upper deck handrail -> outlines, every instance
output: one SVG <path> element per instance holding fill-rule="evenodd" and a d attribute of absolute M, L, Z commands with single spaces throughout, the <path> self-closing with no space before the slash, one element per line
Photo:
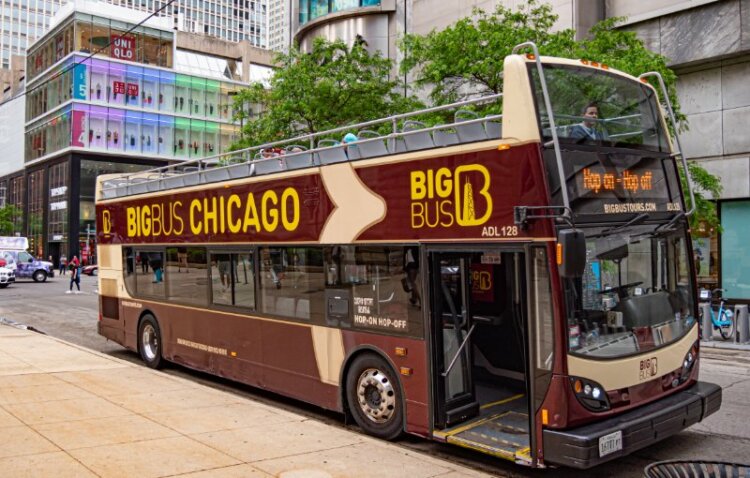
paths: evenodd
<path fill-rule="evenodd" d="M 564 214 L 568 214 L 570 210 L 570 204 L 567 186 L 567 182 L 562 161 L 562 156 L 552 106 L 540 57 L 538 49 L 534 42 L 526 42 L 515 46 L 511 52 L 516 55 L 518 51 L 524 48 L 531 48 L 533 51 L 535 65 L 539 76 L 539 80 L 542 91 L 545 107 L 549 121 L 558 172 L 560 183 L 560 189 L 563 202 Z"/>
<path fill-rule="evenodd" d="M 691 206 L 685 215 L 688 216 L 692 215 L 696 208 L 694 192 L 687 162 L 685 156 L 683 155 L 678 132 L 678 127 L 666 86 L 662 76 L 659 72 L 654 71 L 650 72 L 644 73 L 638 77 L 642 80 L 649 77 L 656 77 L 658 81 L 662 94 L 663 99 L 666 105 L 670 120 L 673 126 L 675 139 L 677 146 L 677 150 L 676 155 L 680 156 L 691 200 Z"/>
<path fill-rule="evenodd" d="M 200 182 L 213 182 L 201 175 L 208 171 L 217 171 L 215 182 L 222 179 L 218 172 L 242 164 L 249 166 L 245 173 L 232 179 L 254 175 L 261 164 L 273 165 L 267 161 L 277 161 L 319 153 L 384 140 L 391 144 L 404 137 L 421 133 L 430 133 L 475 124 L 484 124 L 501 120 L 503 115 L 492 115 L 405 131 L 399 131 L 399 121 L 436 112 L 444 111 L 487 102 L 503 98 L 499 93 L 396 115 L 360 123 L 338 127 L 332 129 L 253 146 L 239 150 L 226 152 L 142 171 L 123 174 L 105 181 L 100 190 L 100 198 L 110 199 L 117 197 L 169 189 L 170 186 L 159 184 L 164 178 L 189 177 L 196 184 Z M 316 147 L 316 139 L 329 138 L 333 135 L 346 131 L 360 131 L 369 127 L 388 123 L 392 125 L 390 134 L 369 138 L 363 138 L 348 144 L 341 143 L 324 147 Z M 297 152 L 287 152 L 282 156 L 275 156 L 253 159 L 256 155 L 281 146 L 294 146 L 308 143 L 309 149 Z M 286 169 L 280 163 L 279 172 Z M 135 184 L 139 184 L 139 188 L 131 188 Z"/>

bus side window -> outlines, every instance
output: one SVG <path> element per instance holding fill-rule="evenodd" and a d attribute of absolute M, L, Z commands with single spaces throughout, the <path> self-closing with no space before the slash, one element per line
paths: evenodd
<path fill-rule="evenodd" d="M 138 259 L 133 248 L 128 247 L 123 250 L 123 256 L 124 265 L 123 269 L 124 275 L 124 279 L 127 290 L 132 295 L 136 295 L 136 277 L 135 272 L 137 259 Z"/>

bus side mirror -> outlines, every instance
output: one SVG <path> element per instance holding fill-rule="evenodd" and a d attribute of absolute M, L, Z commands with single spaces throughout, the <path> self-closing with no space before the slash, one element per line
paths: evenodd
<path fill-rule="evenodd" d="M 579 229 L 564 229 L 559 231 L 556 247 L 556 260 L 558 265 L 560 276 L 564 278 L 575 278 L 583 276 L 586 263 L 586 244 L 584 232 Z"/>

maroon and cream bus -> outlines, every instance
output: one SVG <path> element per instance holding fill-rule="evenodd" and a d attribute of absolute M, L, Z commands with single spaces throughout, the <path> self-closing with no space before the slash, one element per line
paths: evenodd
<path fill-rule="evenodd" d="M 556 465 L 587 468 L 629 453 L 683 430 L 720 408 L 721 388 L 698 380 L 699 331 L 693 262 L 678 168 L 687 167 L 670 138 L 655 89 L 645 81 L 592 62 L 513 54 L 504 60 L 504 95 L 496 95 L 124 176 L 101 176 L 96 192 L 101 335 L 139 353 L 150 368 L 173 362 L 345 413 L 369 434 L 391 440 L 406 432 L 536 467 Z M 501 103 L 503 115 L 479 116 L 474 105 Z M 356 130 L 357 142 L 341 144 L 329 139 Z M 436 113 L 455 121 L 427 126 Z M 391 134 L 377 135 L 384 125 L 393 125 Z"/>

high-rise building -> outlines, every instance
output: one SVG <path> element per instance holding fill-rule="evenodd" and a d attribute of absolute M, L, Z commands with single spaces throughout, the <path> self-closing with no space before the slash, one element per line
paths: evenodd
<path fill-rule="evenodd" d="M 289 49 L 290 43 L 291 5 L 290 0 L 268 0 L 268 49 L 279 52 L 284 52 Z"/>
<path fill-rule="evenodd" d="M 180 31 L 204 34 L 231 41 L 248 40 L 251 45 L 261 48 L 268 48 L 267 24 L 268 24 L 267 0 L 177 0 L 158 15 L 162 17 L 172 17 L 174 21 L 173 27 Z M 0 0 L 2 19 L 0 26 L 0 66 L 6 70 L 11 68 L 11 55 L 25 56 L 27 47 L 43 35 L 49 27 L 50 19 L 67 0 Z M 163 6 L 169 0 L 100 0 L 103 2 L 145 12 L 154 12 Z"/>
<path fill-rule="evenodd" d="M 95 248 L 93 198 L 96 175 L 136 171 L 218 155 L 235 141 L 240 128 L 234 118 L 235 96 L 253 80 L 264 80 L 270 70 L 270 51 L 253 47 L 248 41 L 234 42 L 174 30 L 171 17 L 149 18 L 147 13 L 92 0 L 76 0 L 61 7 L 50 22 L 49 30 L 27 48 L 24 89 L 0 104 L 0 150 L 4 152 L 0 165 L 0 202 L 5 201 L 19 208 L 15 232 L 28 238 L 34 254 L 57 257 L 79 253 L 89 261 Z"/>

